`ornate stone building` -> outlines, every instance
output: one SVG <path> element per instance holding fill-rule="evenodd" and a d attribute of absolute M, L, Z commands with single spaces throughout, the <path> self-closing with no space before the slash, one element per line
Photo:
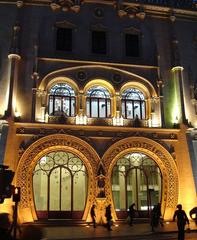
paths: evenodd
<path fill-rule="evenodd" d="M 197 173 L 197 52 L 197 7 L 195 2 L 179 0 L 175 1 L 155 0 L 134 1 L 88 0 L 42 0 L 0 1 L 0 110 L 1 118 L 0 161 L 15 172 L 13 184 L 21 188 L 21 200 L 19 206 L 19 215 L 22 222 L 53 219 L 68 219 L 89 221 L 91 204 L 96 204 L 97 222 L 104 221 L 104 207 L 111 203 L 114 221 L 126 217 L 126 212 L 131 203 L 135 203 L 138 211 L 138 217 L 148 217 L 153 206 L 159 202 L 162 206 L 162 213 L 165 219 L 171 219 L 177 204 L 181 203 L 187 212 L 196 205 Z M 2 206 L 3 211 L 10 211 L 12 203 L 11 199 L 7 199 Z"/>

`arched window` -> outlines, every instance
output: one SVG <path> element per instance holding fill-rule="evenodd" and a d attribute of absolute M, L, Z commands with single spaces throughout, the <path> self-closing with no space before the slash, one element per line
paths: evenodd
<path fill-rule="evenodd" d="M 40 159 L 37 163 L 34 170 L 33 175 L 33 183 L 34 201 L 38 217 L 41 218 L 82 218 L 86 202 L 87 194 L 88 178 L 86 168 L 81 159 L 76 155 L 70 152 L 64 151 L 55 151 L 47 154 Z"/>
<path fill-rule="evenodd" d="M 122 94 L 122 114 L 124 118 L 129 119 L 135 119 L 137 114 L 139 119 L 145 119 L 146 117 L 146 111 L 145 98 L 143 93 L 139 90 L 135 88 L 128 88 L 130 89 L 126 89 Z"/>
<path fill-rule="evenodd" d="M 134 152 L 126 155 L 119 159 L 115 165 L 113 169 L 111 181 L 112 181 L 112 190 L 115 208 L 118 211 L 126 212 L 129 207 L 132 203 L 136 203 L 136 208 L 142 216 L 148 214 L 154 205 L 161 202 L 162 190 L 162 176 L 159 168 L 157 164 L 148 156 L 142 153 L 138 152 Z"/>
<path fill-rule="evenodd" d="M 48 111 L 49 115 L 61 115 L 63 114 L 67 116 L 75 116 L 75 106 L 76 100 L 75 93 L 72 87 L 69 85 L 65 83 L 58 83 L 51 88 L 49 92 L 49 100 Z"/>
<path fill-rule="evenodd" d="M 87 116 L 90 117 L 105 118 L 110 117 L 111 113 L 111 104 L 110 95 L 107 89 L 103 87 L 99 86 L 93 86 L 95 87 L 91 87 L 87 92 L 87 100 L 86 104 L 87 112 Z"/>

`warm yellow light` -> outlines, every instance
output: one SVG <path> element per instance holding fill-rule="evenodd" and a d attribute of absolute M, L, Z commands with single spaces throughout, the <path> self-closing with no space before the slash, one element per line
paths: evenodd
<path fill-rule="evenodd" d="M 86 125 L 87 123 L 87 116 L 80 113 L 80 114 L 76 116 L 76 124 L 81 125 Z"/>
<path fill-rule="evenodd" d="M 116 115 L 117 116 L 113 117 L 112 121 L 113 119 L 113 126 L 123 126 L 124 124 L 123 118 L 120 114 L 120 111 L 116 111 Z"/>
<path fill-rule="evenodd" d="M 16 187 L 14 191 L 15 194 L 18 194 L 19 193 L 19 189 Z"/>
<path fill-rule="evenodd" d="M 17 117 L 17 118 L 21 116 L 20 112 L 16 111 L 15 112 L 15 117 Z"/>

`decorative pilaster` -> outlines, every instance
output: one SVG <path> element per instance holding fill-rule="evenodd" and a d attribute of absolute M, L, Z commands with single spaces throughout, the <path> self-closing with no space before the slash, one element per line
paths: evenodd
<path fill-rule="evenodd" d="M 34 122 L 35 122 L 35 118 L 36 106 L 36 101 L 37 85 L 37 81 L 39 80 L 38 67 L 38 62 L 37 58 L 38 52 L 38 47 L 36 44 L 34 47 L 34 63 L 32 76 L 31 76 L 33 81 L 32 94 L 32 104 L 31 121 Z"/>
<path fill-rule="evenodd" d="M 163 89 L 164 86 L 161 74 L 161 70 L 160 55 L 158 55 L 158 78 L 157 82 L 158 92 L 158 96 L 160 100 L 160 104 L 161 118 L 161 124 L 162 128 L 165 128 L 166 126 L 165 120 L 164 105 Z"/>
<path fill-rule="evenodd" d="M 16 96 L 17 92 L 16 87 L 18 79 L 18 72 L 19 64 L 21 57 L 19 53 L 19 41 L 20 27 L 18 23 L 16 23 L 13 28 L 13 32 L 10 50 L 8 57 L 10 64 L 10 74 L 9 89 L 8 106 L 6 111 L 5 112 L 5 116 L 11 118 L 13 118 L 16 110 L 16 104 L 15 106 L 16 100 Z"/>
<path fill-rule="evenodd" d="M 180 56 L 178 46 L 179 43 L 175 35 L 175 19 L 177 18 L 171 18 L 171 30 L 172 52 L 171 62 L 172 68 L 171 66 L 172 79 L 174 87 L 175 92 L 173 93 L 174 95 L 174 109 L 172 108 L 173 111 L 175 115 L 175 119 L 174 123 L 178 124 L 182 123 L 187 125 L 188 123 L 185 113 L 184 91 L 183 80 L 184 82 L 183 73 L 184 69 L 181 65 Z"/>

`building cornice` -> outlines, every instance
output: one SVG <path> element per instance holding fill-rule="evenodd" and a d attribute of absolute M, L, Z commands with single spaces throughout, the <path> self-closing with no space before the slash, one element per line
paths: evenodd
<path fill-rule="evenodd" d="M 156 4 L 144 1 L 143 0 L 143 5 L 138 2 L 134 0 L 129 0 L 131 1 L 122 1 L 122 4 L 123 8 L 131 8 L 136 7 L 143 8 L 144 13 L 149 17 L 164 18 L 169 18 L 172 12 L 178 18 L 188 19 L 193 20 L 197 20 L 197 4 L 192 7 L 189 4 L 185 3 L 185 5 L 180 6 L 169 4 L 170 5 L 165 5 L 157 3 Z M 21 7 L 22 6 L 34 5 L 35 6 L 42 6 L 51 7 L 51 5 L 53 1 L 51 0 L 30 0 L 20 1 L 20 2 L 24 3 L 18 5 L 19 0 L 18 2 L 17 0 L 0 0 L 0 4 L 15 4 Z M 83 4 L 88 4 L 99 3 L 105 5 L 111 5 L 116 11 L 116 6 L 118 1 L 112 0 L 83 0 Z"/>

